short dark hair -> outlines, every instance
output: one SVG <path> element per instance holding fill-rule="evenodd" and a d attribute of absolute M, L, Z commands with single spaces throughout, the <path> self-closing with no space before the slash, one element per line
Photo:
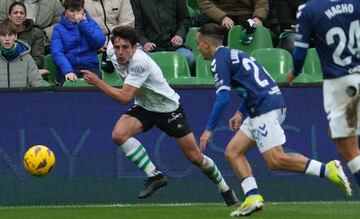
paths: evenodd
<path fill-rule="evenodd" d="M 79 11 L 84 8 L 84 0 L 65 0 L 63 4 L 63 5 L 66 11 L 67 10 L 77 10 Z"/>
<path fill-rule="evenodd" d="M 22 2 L 21 2 L 16 1 L 12 3 L 9 8 L 8 13 L 10 15 L 12 11 L 15 6 L 20 6 L 24 9 L 25 15 L 27 14 L 26 7 Z"/>
<path fill-rule="evenodd" d="M 137 44 L 139 40 L 138 32 L 132 27 L 130 26 L 119 26 L 115 28 L 114 28 L 112 32 L 111 40 L 112 44 L 116 38 L 120 38 L 126 40 L 128 40 L 131 44 L 133 46 Z"/>
<path fill-rule="evenodd" d="M 221 25 L 219 25 L 215 23 L 207 23 L 200 27 L 198 31 L 201 35 L 213 38 L 214 39 L 218 40 L 222 42 L 225 34 L 226 34 L 227 31 L 225 27 Z"/>
<path fill-rule="evenodd" d="M 0 34 L 1 36 L 12 35 L 16 35 L 17 33 L 15 28 L 9 20 L 6 20 L 0 23 Z"/>

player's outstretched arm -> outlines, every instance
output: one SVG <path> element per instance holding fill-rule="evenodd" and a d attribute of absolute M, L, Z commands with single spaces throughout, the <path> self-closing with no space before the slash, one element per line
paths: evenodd
<path fill-rule="evenodd" d="M 126 84 L 125 83 L 121 89 L 113 87 L 107 84 L 103 81 L 95 74 L 87 70 L 82 70 L 81 72 L 83 73 L 85 81 L 88 83 L 93 85 L 97 87 L 104 92 L 109 96 L 115 100 L 123 104 L 126 104 L 130 102 L 135 96 L 138 90 L 138 88 Z"/>

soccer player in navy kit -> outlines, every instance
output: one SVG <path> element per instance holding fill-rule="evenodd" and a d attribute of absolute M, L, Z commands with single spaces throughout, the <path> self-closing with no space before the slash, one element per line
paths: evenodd
<path fill-rule="evenodd" d="M 358 185 L 360 185 L 360 153 L 358 141 L 359 127 L 359 115 L 360 63 L 360 0 L 324 0 L 320 1 L 311 1 L 299 7 L 297 15 L 298 20 L 297 29 L 297 35 L 293 53 L 294 67 L 288 74 L 287 79 L 290 84 L 300 72 L 304 62 L 311 37 L 319 55 L 324 78 L 323 87 L 324 108 L 328 118 L 331 134 L 331 138 L 335 141 L 339 155 L 345 160 Z"/>
<path fill-rule="evenodd" d="M 319 177 L 325 177 L 342 188 L 347 194 L 351 196 L 351 188 L 338 160 L 331 161 L 326 164 L 305 157 L 299 154 L 290 155 L 284 152 L 282 146 L 286 140 L 281 124 L 285 120 L 286 108 L 280 89 L 263 67 L 253 58 L 241 51 L 221 46 L 224 32 L 224 27 L 211 23 L 203 26 L 198 30 L 197 37 L 198 48 L 205 60 L 212 60 L 211 67 L 215 79 L 216 99 L 205 130 L 200 139 L 200 148 L 203 152 L 214 129 L 225 106 L 230 100 L 231 89 L 237 93 L 241 98 L 239 109 L 229 121 L 229 125 L 232 130 L 238 130 L 227 146 L 225 156 L 241 180 L 241 184 L 246 199 L 238 209 L 232 212 L 229 216 L 241 216 L 248 215 L 264 207 L 264 199 L 260 194 L 250 166 L 244 154 L 256 144 L 267 164 L 273 170 L 279 170 L 303 173 Z M 244 118 L 244 112 L 249 113 L 248 117 Z"/>

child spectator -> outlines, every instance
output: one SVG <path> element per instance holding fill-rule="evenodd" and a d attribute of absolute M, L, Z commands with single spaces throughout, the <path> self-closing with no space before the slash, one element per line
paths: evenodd
<path fill-rule="evenodd" d="M 24 4 L 20 2 L 15 2 L 10 5 L 7 22 L 11 22 L 17 32 L 17 38 L 25 42 L 30 45 L 31 49 L 30 53 L 36 64 L 38 68 L 41 75 L 49 73 L 46 69 L 43 69 L 44 63 L 45 46 L 44 41 L 45 43 L 45 37 L 43 32 L 37 27 L 32 19 L 26 19 L 26 15 L 27 13 L 26 8 Z"/>
<path fill-rule="evenodd" d="M 4 88 L 7 87 L 38 87 L 45 86 L 46 82 L 42 79 L 39 73 L 35 63 L 30 54 L 30 47 L 25 43 L 17 39 L 17 33 L 14 27 L 8 22 L 2 22 L 0 25 L 0 87 Z"/>
<path fill-rule="evenodd" d="M 97 51 L 104 46 L 106 39 L 99 25 L 88 15 L 84 9 L 84 0 L 65 0 L 64 3 L 65 10 L 62 16 L 59 24 L 55 26 L 51 43 L 51 52 L 54 63 L 58 66 L 60 74 L 57 78 L 57 82 L 61 84 L 66 80 L 75 81 L 80 77 L 80 70 L 86 69 L 95 73 L 101 77 L 101 73 L 97 56 Z"/>

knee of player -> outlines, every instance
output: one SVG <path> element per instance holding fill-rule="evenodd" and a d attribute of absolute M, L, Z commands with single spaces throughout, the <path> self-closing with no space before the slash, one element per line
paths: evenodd
<path fill-rule="evenodd" d="M 242 151 L 238 150 L 238 146 L 236 145 L 237 146 L 232 145 L 228 145 L 225 150 L 224 155 L 225 159 L 230 162 L 237 160 L 240 157 L 244 155 Z"/>
<path fill-rule="evenodd" d="M 112 139 L 116 144 L 120 145 L 126 142 L 129 137 L 125 135 L 122 133 L 115 131 L 113 131 L 112 134 Z"/>
<path fill-rule="evenodd" d="M 201 153 L 188 153 L 186 156 L 189 161 L 190 162 L 196 166 L 200 166 L 202 162 L 203 157 Z"/>
<path fill-rule="evenodd" d="M 236 154 L 231 151 L 232 150 L 226 149 L 224 153 L 225 159 L 228 161 L 232 161 L 236 159 L 237 158 Z"/>

